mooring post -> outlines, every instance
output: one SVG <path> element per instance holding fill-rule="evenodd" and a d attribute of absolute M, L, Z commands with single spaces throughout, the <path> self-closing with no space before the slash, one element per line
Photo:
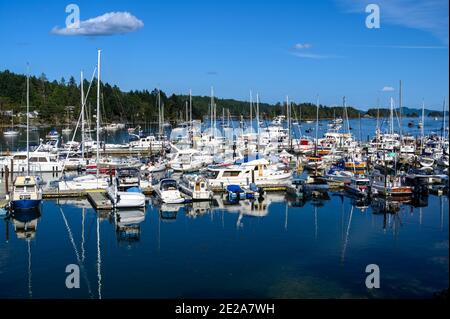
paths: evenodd
<path fill-rule="evenodd" d="M 15 160 L 11 159 L 11 167 L 10 171 L 11 175 L 11 183 L 13 183 L 14 168 L 13 164 L 14 166 L 14 161 Z"/>
<path fill-rule="evenodd" d="M 9 169 L 7 165 L 5 168 L 5 194 L 9 194 L 9 187 L 8 183 L 9 173 Z"/>

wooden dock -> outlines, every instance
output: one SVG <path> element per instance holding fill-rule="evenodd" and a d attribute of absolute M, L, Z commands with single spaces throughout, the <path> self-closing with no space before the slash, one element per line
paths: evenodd
<path fill-rule="evenodd" d="M 110 199 L 107 197 L 106 192 L 89 192 L 88 194 L 87 192 L 87 197 L 94 209 L 99 210 L 110 210 L 114 207 L 113 206 Z"/>
<path fill-rule="evenodd" d="M 106 191 L 102 189 L 84 190 L 69 190 L 61 191 L 57 189 L 48 189 L 43 191 L 43 198 L 46 199 L 70 198 L 77 198 L 84 197 L 88 196 L 89 193 L 103 193 Z M 154 192 L 152 187 L 142 188 L 142 193 L 145 195 L 150 195 Z"/>
<path fill-rule="evenodd" d="M 101 189 L 97 190 L 73 190 L 75 191 L 69 190 L 62 191 L 55 189 L 51 189 L 47 190 L 44 190 L 43 195 L 42 195 L 44 199 L 48 199 L 69 198 L 75 198 L 86 197 L 88 193 L 95 192 L 104 192 L 106 191 Z"/>

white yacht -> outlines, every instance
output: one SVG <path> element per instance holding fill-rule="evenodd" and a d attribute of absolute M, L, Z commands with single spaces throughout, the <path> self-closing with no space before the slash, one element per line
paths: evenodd
<path fill-rule="evenodd" d="M 163 204 L 180 204 L 185 202 L 185 199 L 180 192 L 176 180 L 172 179 L 162 179 L 156 186 L 154 190 L 156 194 Z"/>
<path fill-rule="evenodd" d="M 270 164 L 266 159 L 259 159 L 240 164 L 226 167 L 209 167 L 207 172 L 208 183 L 212 190 L 223 190 L 229 185 L 233 185 L 246 186 L 252 183 L 259 187 L 280 187 L 287 186 L 290 182 L 292 172 L 285 169 L 279 169 L 276 165 Z"/>
<path fill-rule="evenodd" d="M 58 187 L 60 191 L 88 190 L 107 189 L 109 185 L 108 177 L 100 177 L 102 176 L 97 177 L 94 175 L 85 175 L 87 176 L 82 176 L 74 178 L 71 180 L 62 180 L 58 182 Z"/>
<path fill-rule="evenodd" d="M 8 167 L 11 172 L 11 159 L 13 164 L 13 168 L 12 168 L 14 172 L 23 172 L 27 170 L 28 163 L 30 171 L 37 172 L 57 172 L 61 171 L 63 166 L 62 162 L 58 160 L 57 155 L 46 152 L 42 152 L 38 150 L 29 153 L 29 162 L 27 159 L 27 151 L 15 153 L 14 155 L 0 158 L 0 168 L 4 170 Z"/>
<path fill-rule="evenodd" d="M 145 207 L 145 195 L 138 191 L 119 191 L 117 183 L 114 183 L 107 188 L 107 195 L 111 201 L 114 208 L 140 208 Z"/>
<path fill-rule="evenodd" d="M 205 200 L 211 200 L 213 196 L 213 192 L 208 188 L 208 184 L 205 178 L 201 176 L 195 175 L 184 175 L 181 180 L 179 185 L 180 191 L 192 198 L 192 200 L 200 201 Z"/>
<path fill-rule="evenodd" d="M 373 169 L 371 177 L 371 184 L 372 192 L 379 195 L 388 196 L 407 196 L 412 195 L 413 188 L 409 186 L 405 186 L 402 180 L 401 176 L 396 176 L 387 174 L 383 174 L 379 169 Z"/>
<path fill-rule="evenodd" d="M 206 155 L 196 150 L 192 149 L 188 149 L 186 150 L 179 150 L 172 159 L 169 163 L 170 167 L 175 171 L 180 172 L 193 172 L 197 171 L 206 166 L 213 163 L 213 156 Z"/>
<path fill-rule="evenodd" d="M 162 150 L 164 146 L 164 142 L 160 140 L 157 140 L 155 136 L 139 137 L 140 136 L 133 134 L 129 134 L 132 136 L 136 137 L 136 139 L 129 142 L 129 145 L 131 149 L 135 150 L 139 150 L 150 151 L 148 150 L 156 151 L 160 151 Z"/>

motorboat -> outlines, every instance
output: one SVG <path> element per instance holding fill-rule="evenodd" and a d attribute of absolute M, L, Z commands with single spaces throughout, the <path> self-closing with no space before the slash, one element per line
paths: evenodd
<path fill-rule="evenodd" d="M 19 135 L 19 131 L 18 130 L 10 129 L 5 131 L 4 130 L 3 135 L 6 137 L 12 137 L 17 136 Z"/>
<path fill-rule="evenodd" d="M 7 130 L 3 132 L 3 135 L 6 137 L 14 137 L 19 135 L 19 130 L 14 129 L 14 114 L 11 114 L 11 127 L 7 129 Z"/>
<path fill-rule="evenodd" d="M 186 173 L 193 172 L 197 171 L 206 166 L 213 163 L 213 156 L 206 155 L 196 150 L 192 149 L 185 150 L 180 150 L 176 153 L 174 157 L 169 163 L 170 166 L 174 171 Z"/>
<path fill-rule="evenodd" d="M 373 193 L 384 196 L 410 196 L 413 192 L 413 187 L 405 185 L 404 181 L 402 176 L 396 175 L 387 174 L 382 172 L 378 169 L 373 169 L 371 176 L 371 189 Z"/>
<path fill-rule="evenodd" d="M 434 165 L 435 161 L 433 158 L 424 156 L 422 156 L 418 159 L 420 164 L 423 167 L 432 167 Z"/>
<path fill-rule="evenodd" d="M 258 187 L 285 187 L 289 185 L 293 173 L 288 169 L 279 169 L 276 164 L 271 164 L 265 159 L 257 159 L 237 165 L 231 165 L 224 167 L 218 166 L 220 167 L 209 166 L 206 172 L 208 180 L 208 183 L 212 190 L 224 190 L 229 185 L 233 184 L 241 186 L 247 186 L 253 183 Z"/>
<path fill-rule="evenodd" d="M 126 191 L 120 191 L 118 187 L 118 183 L 116 178 L 113 183 L 107 188 L 107 195 L 115 209 L 126 208 L 140 208 L 145 207 L 145 196 L 140 190 L 140 188 L 136 187 L 132 187 L 126 188 Z"/>
<path fill-rule="evenodd" d="M 116 131 L 120 129 L 122 129 L 126 126 L 124 124 L 118 123 L 113 123 L 106 125 L 104 128 L 104 130 L 109 131 Z"/>
<path fill-rule="evenodd" d="M 159 151 L 163 150 L 164 146 L 164 141 L 160 140 L 157 140 L 155 136 L 151 135 L 152 136 L 141 137 L 135 134 L 131 134 L 129 135 L 133 138 L 129 141 L 129 147 L 134 150 L 139 150 L 153 152 Z"/>
<path fill-rule="evenodd" d="M 15 180 L 14 180 L 12 192 L 10 200 L 10 204 L 13 211 L 20 210 L 37 209 L 40 205 L 42 198 L 42 190 L 38 184 L 34 176 L 17 176 Z"/>
<path fill-rule="evenodd" d="M 311 170 L 321 170 L 325 169 L 326 166 L 322 158 L 321 157 L 317 157 L 309 156 L 311 157 L 306 157 L 304 161 L 304 168 Z"/>
<path fill-rule="evenodd" d="M 84 176 L 76 177 L 70 180 L 66 180 L 64 179 L 58 182 L 58 189 L 61 191 L 88 190 L 107 189 L 109 185 L 108 177 L 104 177 L 100 176 L 98 177 L 94 175 L 86 175 Z"/>
<path fill-rule="evenodd" d="M 353 178 L 354 174 L 353 172 L 344 170 L 339 168 L 335 166 L 332 166 L 324 175 L 324 177 L 329 183 L 338 185 L 343 186 L 346 184 L 350 183 L 351 179 Z"/>
<path fill-rule="evenodd" d="M 179 184 L 179 188 L 181 192 L 191 197 L 193 201 L 211 200 L 213 196 L 213 192 L 208 188 L 208 184 L 205 178 L 199 175 L 184 175 L 181 179 Z"/>
<path fill-rule="evenodd" d="M 59 139 L 60 135 L 58 131 L 56 129 L 52 129 L 46 136 L 47 139 L 55 140 Z"/>
<path fill-rule="evenodd" d="M 37 172 L 57 172 L 61 171 L 63 166 L 62 162 L 58 160 L 57 155 L 46 152 L 39 151 L 39 147 L 38 150 L 29 153 L 29 160 L 27 160 L 28 153 L 26 151 L 22 152 L 18 152 L 11 156 L 4 157 L 0 159 L 0 166 L 4 171 L 7 166 L 10 171 L 12 170 L 15 172 L 26 172 L 28 165 L 30 171 Z M 11 169 L 11 162 L 13 163 L 13 167 Z"/>
<path fill-rule="evenodd" d="M 178 188 L 178 184 L 176 180 L 172 179 L 162 179 L 156 186 L 154 190 L 156 194 L 161 201 L 166 204 L 180 204 L 185 202 L 185 198 L 182 195 Z"/>
<path fill-rule="evenodd" d="M 351 177 L 350 183 L 346 184 L 344 187 L 346 191 L 357 196 L 361 197 L 365 197 L 369 195 L 370 189 L 370 179 L 363 175 L 359 175 L 352 178 Z"/>

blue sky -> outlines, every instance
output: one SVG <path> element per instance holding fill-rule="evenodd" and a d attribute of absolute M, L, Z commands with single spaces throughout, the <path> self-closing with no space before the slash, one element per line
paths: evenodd
<path fill-rule="evenodd" d="M 30 62 L 32 75 L 44 72 L 50 80 L 73 75 L 78 79 L 80 68 L 90 75 L 96 63 L 96 48 L 102 48 L 102 80 L 115 84 L 124 90 L 160 88 L 168 93 L 187 93 L 190 87 L 195 95 L 208 95 L 212 85 L 218 97 L 248 99 L 249 91 L 259 92 L 262 100 L 268 102 L 284 101 L 286 94 L 296 101 L 313 101 L 318 93 L 322 104 L 339 105 L 345 95 L 349 104 L 364 109 L 374 106 L 379 97 L 382 105 L 386 105 L 390 96 L 398 97 L 398 83 L 401 78 L 404 84 L 404 105 L 419 108 L 424 98 L 427 108 L 441 109 L 444 97 L 448 99 L 449 76 L 448 71 L 448 0 L 415 1 L 411 0 L 322 0 L 318 1 L 302 0 L 248 0 L 204 1 L 200 0 L 122 1 L 117 0 L 85 1 L 12 1 L 0 0 L 0 70 L 7 69 L 20 73 L 26 73 L 26 62 Z M 82 22 L 111 12 L 129 12 L 132 18 L 129 32 L 110 30 L 110 35 L 88 35 L 68 36 L 51 30 L 64 29 L 67 15 L 64 8 L 71 3 L 78 4 Z M 380 7 L 381 28 L 368 30 L 365 24 L 367 3 L 377 3 Z"/>

